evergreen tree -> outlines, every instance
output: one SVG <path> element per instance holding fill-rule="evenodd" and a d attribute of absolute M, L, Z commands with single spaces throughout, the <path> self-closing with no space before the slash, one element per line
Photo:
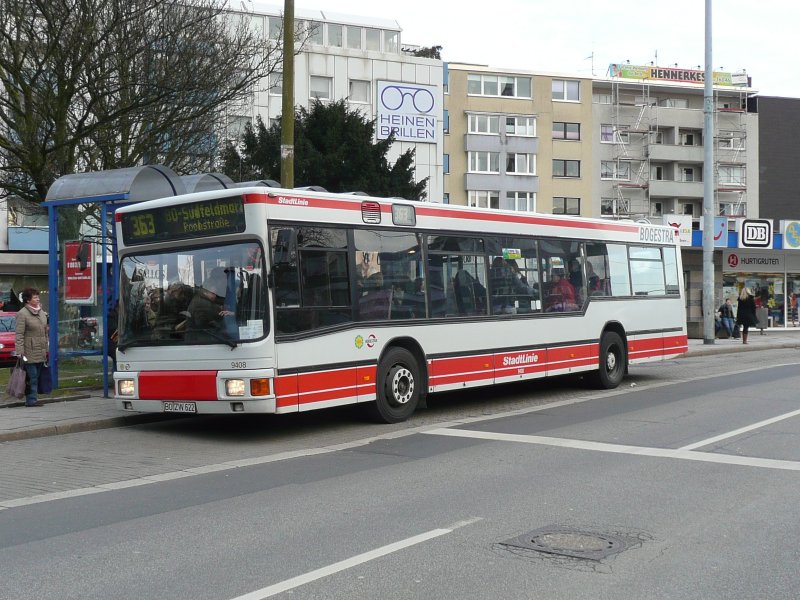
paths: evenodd
<path fill-rule="evenodd" d="M 295 152 L 294 165 L 296 186 L 319 185 L 332 192 L 362 191 L 374 196 L 399 197 L 416 200 L 426 198 L 427 178 L 415 183 L 414 174 L 414 150 L 406 150 L 392 166 L 386 158 L 394 139 L 374 140 L 375 123 L 366 119 L 358 110 L 349 108 L 344 100 L 326 103 L 316 100 L 309 109 L 299 108 L 295 115 Z M 280 178 L 280 148 L 281 130 L 279 121 L 267 128 L 259 117 L 254 126 L 247 125 L 243 136 L 241 151 L 230 145 L 223 154 L 223 172 L 236 181 Z"/>

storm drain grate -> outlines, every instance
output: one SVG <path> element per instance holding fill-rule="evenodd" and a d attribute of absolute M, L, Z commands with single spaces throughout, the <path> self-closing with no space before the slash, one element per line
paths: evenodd
<path fill-rule="evenodd" d="M 625 542 L 618 537 L 592 532 L 560 527 L 548 527 L 532 531 L 500 543 L 508 547 L 526 549 L 551 554 L 593 560 L 599 561 L 611 555 L 624 551 L 626 547 Z"/>

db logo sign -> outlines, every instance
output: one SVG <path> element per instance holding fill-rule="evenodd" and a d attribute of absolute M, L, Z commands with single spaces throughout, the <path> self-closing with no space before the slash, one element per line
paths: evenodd
<path fill-rule="evenodd" d="M 744 248 L 772 248 L 772 221 L 764 219 L 746 219 L 742 221 L 739 247 Z"/>

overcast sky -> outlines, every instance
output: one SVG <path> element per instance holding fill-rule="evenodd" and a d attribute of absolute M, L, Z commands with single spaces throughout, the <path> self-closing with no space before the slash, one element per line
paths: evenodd
<path fill-rule="evenodd" d="M 573 73 L 579 75 L 605 75 L 609 64 L 629 60 L 631 64 L 647 65 L 652 61 L 663 67 L 677 65 L 682 68 L 704 69 L 705 0 L 486 0 L 482 2 L 467 2 L 463 0 L 295 0 L 295 9 L 318 10 L 395 20 L 401 25 L 403 43 L 423 46 L 442 45 L 444 61 L 487 64 L 491 67 Z M 800 29 L 800 3 L 796 0 L 713 0 L 713 65 L 715 70 L 734 72 L 745 70 L 752 78 L 752 85 L 762 95 L 800 97 L 800 68 L 796 50 Z M 272 0 L 269 4 L 282 5 L 282 0 Z"/>

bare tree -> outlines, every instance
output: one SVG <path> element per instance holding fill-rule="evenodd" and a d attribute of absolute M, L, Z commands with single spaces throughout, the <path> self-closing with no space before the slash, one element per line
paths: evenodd
<path fill-rule="evenodd" d="M 205 169 L 216 154 L 219 129 L 227 107 L 238 104 L 250 105 L 254 86 L 280 67 L 283 48 L 253 27 L 248 14 L 228 12 L 225 0 L 0 0 L 0 137 L 0 198 L 12 195 L 34 202 L 42 202 L 52 181 L 65 173 L 126 167 L 158 161 L 184 173 Z"/>

